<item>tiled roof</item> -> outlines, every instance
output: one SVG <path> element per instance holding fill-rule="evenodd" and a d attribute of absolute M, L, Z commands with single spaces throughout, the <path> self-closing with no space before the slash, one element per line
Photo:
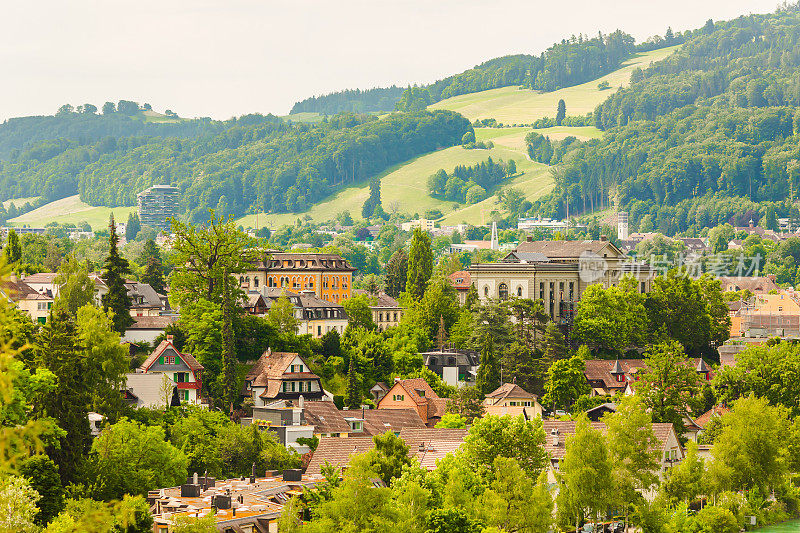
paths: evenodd
<path fill-rule="evenodd" d="M 58 274 L 53 272 L 45 272 L 41 273 L 37 273 L 27 276 L 22 280 L 26 283 L 53 283 Z"/>
<path fill-rule="evenodd" d="M 15 277 L 11 277 L 4 281 L 0 289 L 7 297 L 13 301 L 39 299 L 53 300 L 51 296 L 39 293 L 25 282 Z"/>
<path fill-rule="evenodd" d="M 285 371 L 295 358 L 299 357 L 307 369 L 308 366 L 304 359 L 296 353 L 280 352 L 273 352 L 269 348 L 259 359 L 247 374 L 245 379 L 252 382 L 252 387 L 266 387 L 266 389 L 261 395 L 262 398 L 273 398 L 278 395 L 284 378 L 288 378 L 292 377 L 306 379 L 319 379 L 319 376 L 310 372 L 297 373 L 291 374 L 284 374 Z"/>
<path fill-rule="evenodd" d="M 270 252 L 269 256 L 260 261 L 257 261 L 255 267 L 259 269 L 272 270 L 288 270 L 292 271 L 301 270 L 322 270 L 351 272 L 357 270 L 352 267 L 348 261 L 339 255 L 333 254 Z"/>
<path fill-rule="evenodd" d="M 726 414 L 730 411 L 728 408 L 721 406 L 714 406 L 710 410 L 706 412 L 694 419 L 696 425 L 701 428 L 705 428 L 708 423 L 715 417 L 720 417 Z"/>
<path fill-rule="evenodd" d="M 397 300 L 393 298 L 384 292 L 380 292 L 376 294 L 370 293 L 367 291 L 359 289 L 355 289 L 352 293 L 369 296 L 374 299 L 374 303 L 370 304 L 370 307 L 379 308 L 399 308 L 401 307 Z"/>
<path fill-rule="evenodd" d="M 139 317 L 132 317 L 134 320 L 134 324 L 127 329 L 138 330 L 148 329 L 159 330 L 163 330 L 169 325 L 177 322 L 178 317 L 174 316 L 143 316 Z"/>
<path fill-rule="evenodd" d="M 771 278 L 767 277 L 730 277 L 725 276 L 717 278 L 721 281 L 721 289 L 724 291 L 729 291 L 748 290 L 754 294 L 766 294 L 773 290 L 777 291 L 779 288 Z"/>
<path fill-rule="evenodd" d="M 500 417 L 508 415 L 514 417 L 523 415 L 526 420 L 530 420 L 537 416 L 532 407 L 500 405 L 491 405 L 489 406 L 484 406 L 484 415 L 492 415 Z"/>
<path fill-rule="evenodd" d="M 493 399 L 495 404 L 507 398 L 517 398 L 532 399 L 537 400 L 537 396 L 526 391 L 517 385 L 512 383 L 505 383 L 497 389 L 486 395 L 486 398 Z"/>
<path fill-rule="evenodd" d="M 156 291 L 148 284 L 134 281 L 126 281 L 127 296 L 131 298 L 132 308 L 162 308 L 162 302 L 160 297 Z"/>
<path fill-rule="evenodd" d="M 593 240 L 565 241 L 524 241 L 520 243 L 515 251 L 529 253 L 541 253 L 551 259 L 567 258 L 572 259 L 578 259 L 582 253 L 587 252 L 600 253 L 605 247 L 610 246 L 613 250 L 615 247 L 608 241 Z"/>
<path fill-rule="evenodd" d="M 471 285 L 471 277 L 469 272 L 465 271 L 458 271 L 447 277 L 455 289 L 460 290 L 468 290 Z"/>
<path fill-rule="evenodd" d="M 139 370 L 146 372 L 149 368 L 167 348 L 172 348 L 187 365 L 193 371 L 203 370 L 204 368 L 193 356 L 187 353 L 182 353 L 177 350 L 170 340 L 164 340 L 159 345 L 141 365 Z"/>
<path fill-rule="evenodd" d="M 451 428 L 423 428 L 419 429 L 413 428 L 406 428 L 400 431 L 400 437 L 410 446 L 415 443 L 431 440 L 450 440 L 463 441 L 468 433 L 469 429 Z"/>
<path fill-rule="evenodd" d="M 449 454 L 454 454 L 463 443 L 463 440 L 428 440 L 419 444 L 415 447 L 410 447 L 410 454 L 417 457 L 420 463 L 420 467 L 430 471 L 436 468 L 438 462 Z"/>
<path fill-rule="evenodd" d="M 428 403 L 428 399 L 437 399 L 439 398 L 424 378 L 401 379 L 399 382 L 403 388 L 407 391 L 409 395 L 416 404 L 420 405 Z M 419 391 L 424 391 L 422 397 L 419 393 Z"/>
<path fill-rule="evenodd" d="M 352 456 L 366 452 L 370 450 L 375 446 L 372 437 L 351 437 L 343 438 L 329 437 L 320 439 L 319 443 L 309 463 L 306 474 L 310 475 L 319 474 L 322 466 L 326 461 L 337 467 L 341 467 L 346 466 Z"/>
<path fill-rule="evenodd" d="M 352 416 L 362 416 L 364 419 L 364 432 L 368 435 L 379 435 L 389 431 L 396 433 L 400 433 L 409 428 L 419 429 L 426 428 L 425 422 L 420 417 L 418 413 L 415 409 L 366 409 L 361 411 L 346 411 L 342 413 L 345 415 L 352 412 Z"/>
<path fill-rule="evenodd" d="M 342 413 L 333 402 L 325 401 L 306 401 L 304 404 L 304 415 L 307 423 L 315 426 L 315 433 L 349 433 L 351 430 L 349 423 L 345 420 Z"/>
<path fill-rule="evenodd" d="M 646 371 L 645 359 L 625 359 L 611 360 L 595 359 L 585 361 L 585 376 L 592 386 L 596 386 L 595 382 L 600 381 L 606 389 L 612 390 L 617 389 L 625 389 L 626 383 L 633 380 L 632 375 L 638 372 Z M 612 373 L 613 368 L 618 364 L 624 373 L 624 377 L 623 381 L 618 381 Z M 696 371 L 702 358 L 688 358 L 688 364 Z M 713 370 L 709 369 L 709 375 L 713 378 Z"/>
<path fill-rule="evenodd" d="M 545 444 L 545 449 L 552 459 L 562 460 L 566 452 L 565 443 L 568 436 L 574 435 L 577 421 L 544 420 L 543 423 L 546 439 Z M 656 448 L 663 451 L 670 434 L 673 430 L 672 423 L 653 423 L 652 425 L 654 436 L 660 445 Z M 606 434 L 606 424 L 602 422 L 589 422 L 592 428 Z M 554 446 L 554 439 L 553 430 L 558 430 L 558 444 Z"/>

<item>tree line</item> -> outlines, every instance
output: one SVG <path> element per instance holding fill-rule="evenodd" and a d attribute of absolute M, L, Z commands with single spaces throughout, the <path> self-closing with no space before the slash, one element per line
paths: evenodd
<path fill-rule="evenodd" d="M 295 103 L 289 114 L 295 114 L 305 112 L 319 113 L 325 115 L 333 115 L 345 112 L 356 113 L 390 112 L 394 110 L 396 103 L 399 99 L 404 89 L 394 85 L 386 88 L 375 88 L 363 90 L 359 89 L 351 89 L 333 92 L 323 95 L 310 97 Z"/>

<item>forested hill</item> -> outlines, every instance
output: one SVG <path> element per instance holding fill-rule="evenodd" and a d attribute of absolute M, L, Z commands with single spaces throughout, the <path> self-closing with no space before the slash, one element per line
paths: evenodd
<path fill-rule="evenodd" d="M 107 137 L 155 136 L 168 137 L 194 137 L 202 134 L 217 133 L 230 126 L 229 121 L 224 122 L 207 119 L 184 120 L 170 115 L 164 117 L 166 121 L 148 121 L 136 102 L 121 101 L 119 107 L 115 104 L 106 105 L 106 113 L 98 113 L 96 107 L 92 105 L 83 106 L 78 110 L 63 105 L 57 114 L 49 116 L 33 116 L 8 119 L 0 125 L 0 160 L 15 159 L 19 157 L 42 160 L 53 156 L 55 151 L 62 150 L 71 145 L 92 143 Z M 41 141 L 57 139 L 61 141 L 39 146 L 25 155 L 21 154 Z M 259 120 L 257 114 L 232 120 L 250 122 Z"/>
<path fill-rule="evenodd" d="M 61 139 L 44 141 L 0 165 L 0 199 L 35 196 L 51 200 L 79 193 L 84 201 L 93 205 L 135 205 L 136 193 L 154 184 L 171 183 L 181 188 L 182 207 L 192 221 L 205 220 L 208 208 L 215 208 L 221 213 L 239 215 L 256 210 L 271 212 L 301 211 L 343 186 L 369 178 L 391 166 L 430 151 L 458 144 L 467 131 L 473 131 L 469 121 L 460 115 L 446 111 L 395 113 L 380 120 L 371 115 L 342 114 L 318 124 L 290 124 L 274 116 L 258 116 L 221 123 L 195 137 L 106 137 L 97 142 L 82 144 L 78 141 Z M 42 146 L 57 144 L 58 148 L 46 154 Z M 40 159 L 29 156 L 35 152 L 42 154 Z M 211 130 L 222 127 L 217 134 Z"/>
<path fill-rule="evenodd" d="M 376 88 L 365 90 L 344 90 L 320 96 L 310 97 L 294 104 L 289 114 L 312 112 L 327 115 L 332 115 L 344 112 L 362 113 L 383 112 L 392 112 L 404 89 L 393 85 L 387 88 Z"/>
<path fill-rule="evenodd" d="M 612 96 L 595 110 L 596 125 L 608 132 L 601 140 L 572 144 L 573 150 L 565 156 L 556 176 L 557 184 L 552 196 L 541 204 L 543 214 L 563 215 L 567 199 L 572 213 L 603 204 L 603 199 L 617 194 L 623 208 L 629 211 L 632 223 L 642 231 L 657 230 L 667 234 L 713 226 L 748 211 L 756 218 L 775 208 L 779 216 L 789 213 L 789 203 L 771 204 L 786 199 L 792 189 L 797 197 L 800 150 L 800 14 L 795 6 L 767 15 L 750 15 L 728 22 L 706 24 L 677 53 L 643 71 L 634 71 L 631 85 Z"/>

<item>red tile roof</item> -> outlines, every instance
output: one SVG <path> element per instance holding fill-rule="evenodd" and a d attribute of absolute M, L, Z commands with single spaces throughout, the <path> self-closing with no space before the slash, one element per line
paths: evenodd
<path fill-rule="evenodd" d="M 727 408 L 722 406 L 714 406 L 710 410 L 706 412 L 694 419 L 696 425 L 701 428 L 705 428 L 708 423 L 715 417 L 720 417 L 731 411 Z"/>
<path fill-rule="evenodd" d="M 493 400 L 492 404 L 496 404 L 507 398 L 520 398 L 538 400 L 537 396 L 526 391 L 517 385 L 512 383 L 505 383 L 495 390 L 485 396 L 485 397 Z"/>
<path fill-rule="evenodd" d="M 335 404 L 329 401 L 306 401 L 304 404 L 304 415 L 307 423 L 315 426 L 315 433 L 351 433 L 351 428 L 348 422 L 344 419 L 342 411 L 339 411 Z"/>
<path fill-rule="evenodd" d="M 562 460 L 566 452 L 565 443 L 568 436 L 574 435 L 577 421 L 543 420 L 543 426 L 546 436 L 545 449 L 552 459 Z M 660 445 L 657 449 L 662 452 L 665 447 L 670 434 L 674 431 L 671 423 L 653 423 L 652 426 L 655 437 Z M 606 430 L 606 424 L 602 422 L 589 422 L 592 428 L 605 434 Z M 554 430 L 558 430 L 558 445 L 554 444 Z"/>
<path fill-rule="evenodd" d="M 609 360 L 595 359 L 585 361 L 585 376 L 592 386 L 599 386 L 594 382 L 601 382 L 603 387 L 610 390 L 620 389 L 624 389 L 627 383 L 633 381 L 633 375 L 639 372 L 643 372 L 647 369 L 644 359 L 627 359 Z M 622 381 L 618 381 L 611 372 L 617 363 L 618 363 L 624 375 Z M 703 359 L 699 358 L 689 358 L 688 363 L 693 369 L 697 369 Z M 713 378 L 714 372 L 709 367 L 709 376 Z"/>
<path fill-rule="evenodd" d="M 344 438 L 330 437 L 320 439 L 317 449 L 314 452 L 305 474 L 312 475 L 321 473 L 320 470 L 326 461 L 337 467 L 342 467 L 346 466 L 352 456 L 364 453 L 370 450 L 375 446 L 372 437 L 350 437 Z"/>
<path fill-rule="evenodd" d="M 455 289 L 460 290 L 469 290 L 471 283 L 471 277 L 469 272 L 465 271 L 458 271 L 448 276 L 448 278 L 451 284 Z"/>
<path fill-rule="evenodd" d="M 420 417 L 418 413 L 415 409 L 367 409 L 360 411 L 345 411 L 341 413 L 348 417 L 348 413 L 353 413 L 349 416 L 358 416 L 364 418 L 364 432 L 368 435 L 379 435 L 389 431 L 399 433 L 410 428 L 415 429 L 419 429 L 426 428 L 425 422 Z"/>

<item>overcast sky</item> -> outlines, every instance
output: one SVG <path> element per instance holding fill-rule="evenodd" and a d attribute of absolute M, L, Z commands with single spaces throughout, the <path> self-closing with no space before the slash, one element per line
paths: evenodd
<path fill-rule="evenodd" d="M 124 99 L 150 103 L 157 112 L 168 108 L 186 117 L 209 116 L 220 119 L 251 112 L 286 114 L 296 100 L 334 90 L 429 82 L 471 67 L 484 60 L 511 53 L 540 53 L 554 42 L 573 34 L 621 29 L 642 40 L 671 26 L 676 31 L 701 26 L 706 19 L 724 20 L 744 14 L 774 11 L 777 0 L 468 0 L 135 0 L 37 0 L 2 3 L 0 22 L 0 120 L 20 115 L 51 114 L 62 104 L 102 103 Z"/>

